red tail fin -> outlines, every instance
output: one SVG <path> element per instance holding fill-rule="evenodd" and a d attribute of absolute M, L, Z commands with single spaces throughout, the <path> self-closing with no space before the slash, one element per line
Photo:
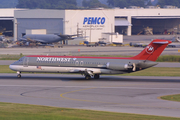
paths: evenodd
<path fill-rule="evenodd" d="M 135 59 L 148 60 L 152 61 L 156 61 L 159 56 L 163 51 L 166 47 L 167 45 L 171 43 L 171 41 L 167 40 L 156 39 L 152 41 L 141 53 L 131 58 Z"/>

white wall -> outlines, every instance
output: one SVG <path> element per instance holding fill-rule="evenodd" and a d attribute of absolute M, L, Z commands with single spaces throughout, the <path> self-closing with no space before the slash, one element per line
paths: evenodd
<path fill-rule="evenodd" d="M 112 42 L 119 43 L 123 43 L 123 35 L 117 33 L 115 34 L 109 34 L 103 33 L 102 36 L 104 40 L 103 41 L 107 43 L 114 43 Z"/>
<path fill-rule="evenodd" d="M 78 25 L 81 30 L 79 31 L 83 31 L 84 36 L 88 36 L 87 39 L 90 42 L 98 42 L 99 38 L 102 38 L 102 33 L 109 32 L 114 32 L 114 10 L 110 9 L 106 9 L 104 10 L 66 10 L 65 12 L 64 29 L 64 33 L 67 34 L 77 34 L 77 27 Z M 84 19 L 89 19 L 91 16 L 91 19 L 99 19 L 100 24 L 96 23 L 98 22 L 92 24 L 92 23 L 84 22 Z M 102 17 L 104 19 L 101 21 Z"/>
<path fill-rule="evenodd" d="M 158 17 L 163 16 L 179 16 L 180 18 L 180 9 L 163 9 L 159 8 L 155 9 L 149 9 L 142 8 L 138 9 L 113 9 L 115 10 L 115 14 L 113 15 L 118 16 L 148 16 L 152 17 L 155 16 L 157 17 L 160 16 Z"/>
<path fill-rule="evenodd" d="M 23 10 L 21 9 L 17 9 L 11 8 L 13 9 L 6 8 L 8 9 L 0 9 L 0 17 L 10 17 L 14 18 L 14 11 L 17 10 Z"/>

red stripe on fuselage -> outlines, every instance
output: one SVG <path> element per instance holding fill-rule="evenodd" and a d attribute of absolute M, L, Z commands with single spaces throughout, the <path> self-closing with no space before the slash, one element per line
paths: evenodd
<path fill-rule="evenodd" d="M 39 55 L 30 55 L 25 57 L 52 57 L 56 58 L 54 57 L 59 58 L 83 58 L 96 59 L 128 59 L 137 60 L 135 59 L 130 58 L 132 57 L 127 58 L 121 57 L 101 57 L 87 56 L 53 56 Z"/>

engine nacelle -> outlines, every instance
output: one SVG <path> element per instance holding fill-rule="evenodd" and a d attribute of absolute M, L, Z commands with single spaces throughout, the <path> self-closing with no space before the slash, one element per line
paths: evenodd
<path fill-rule="evenodd" d="M 132 65 L 124 64 L 116 63 L 112 63 L 108 62 L 106 65 L 106 66 L 108 69 L 117 70 L 126 70 L 133 69 L 133 66 Z"/>

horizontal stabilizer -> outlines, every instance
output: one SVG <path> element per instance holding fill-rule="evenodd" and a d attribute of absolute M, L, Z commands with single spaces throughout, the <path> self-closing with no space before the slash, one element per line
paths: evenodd
<path fill-rule="evenodd" d="M 168 44 L 170 42 L 166 41 L 161 41 L 163 42 L 159 41 L 161 42 L 152 42 L 155 44 Z"/>

